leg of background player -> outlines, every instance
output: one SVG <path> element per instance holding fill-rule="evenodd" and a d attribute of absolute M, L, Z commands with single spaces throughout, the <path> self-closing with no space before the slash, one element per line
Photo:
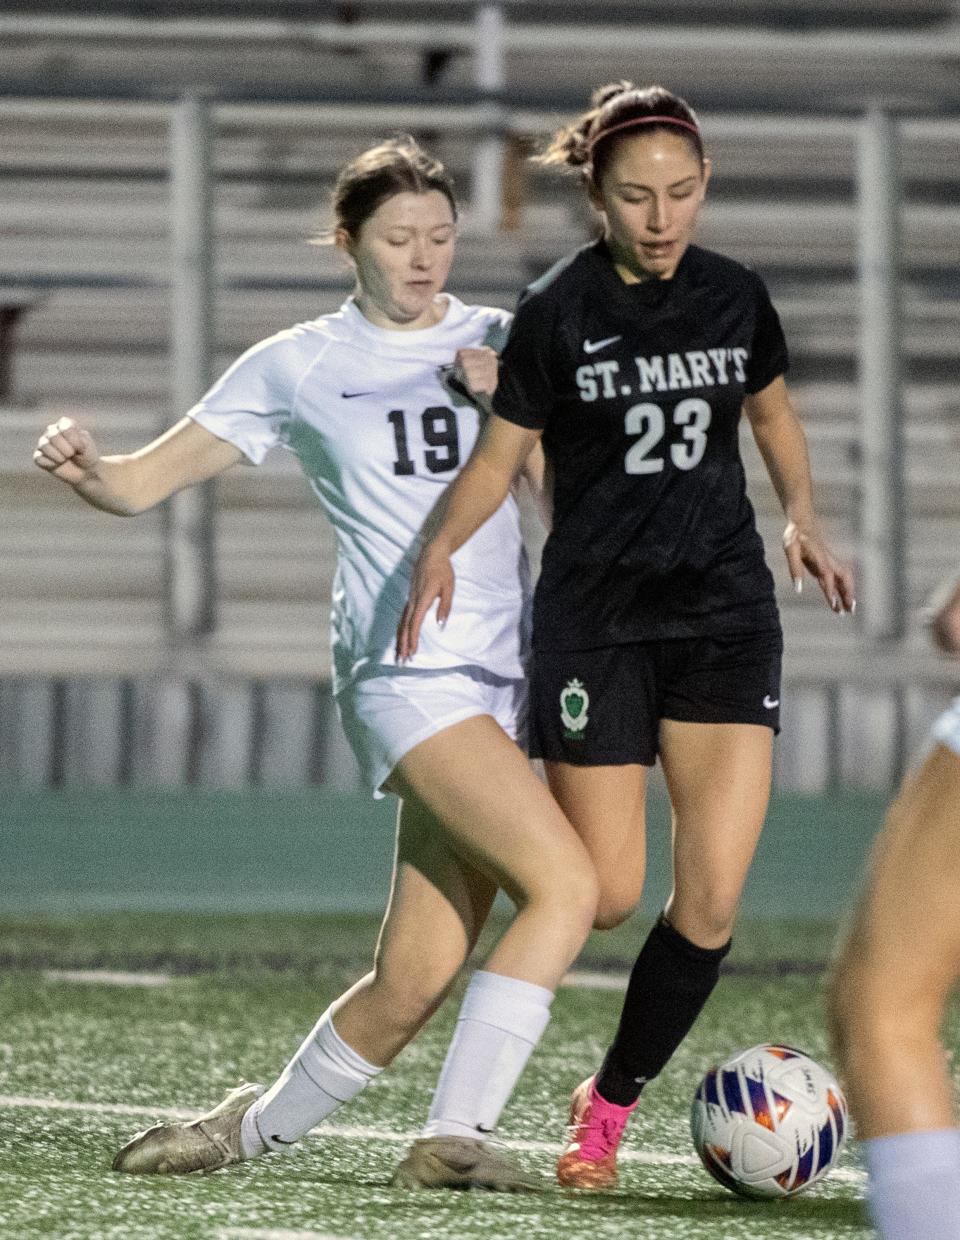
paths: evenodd
<path fill-rule="evenodd" d="M 871 1174 L 871 1206 L 882 1236 L 891 1240 L 919 1237 L 931 1240 L 960 1235 L 960 1135 L 954 1126 L 952 1090 L 939 1033 L 947 997 L 960 972 L 960 756 L 938 744 L 918 772 L 909 778 L 891 809 L 875 849 L 867 885 L 835 971 L 831 989 L 831 1012 L 835 1037 L 846 1076 L 852 1110 Z"/>

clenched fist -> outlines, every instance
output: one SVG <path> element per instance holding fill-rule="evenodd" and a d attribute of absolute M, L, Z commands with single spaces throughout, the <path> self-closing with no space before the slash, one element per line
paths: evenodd
<path fill-rule="evenodd" d="M 70 485 L 75 486 L 85 480 L 98 463 L 100 456 L 91 434 L 69 417 L 64 417 L 49 425 L 39 440 L 32 457 L 37 466 Z"/>
<path fill-rule="evenodd" d="M 475 394 L 492 395 L 497 388 L 499 359 L 497 353 L 487 346 L 460 348 L 455 355 L 454 374 L 456 378 Z"/>

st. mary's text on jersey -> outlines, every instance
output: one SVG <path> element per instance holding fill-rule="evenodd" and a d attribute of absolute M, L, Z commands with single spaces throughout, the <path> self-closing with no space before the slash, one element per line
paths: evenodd
<path fill-rule="evenodd" d="M 787 369 L 787 352 L 779 320 L 760 277 L 735 261 L 699 247 L 688 247 L 672 279 L 624 283 L 601 239 L 560 263 L 524 292 L 504 354 L 494 412 L 519 425 L 540 429 L 554 484 L 554 531 L 545 549 L 534 611 L 537 648 L 581 649 L 654 639 L 758 631 L 778 623 L 771 575 L 765 564 L 737 443 L 743 396 L 761 390 Z"/>

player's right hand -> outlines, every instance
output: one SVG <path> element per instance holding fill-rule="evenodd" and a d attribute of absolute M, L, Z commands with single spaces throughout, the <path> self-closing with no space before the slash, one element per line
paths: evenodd
<path fill-rule="evenodd" d="M 74 487 L 85 480 L 98 463 L 100 456 L 91 434 L 69 417 L 64 417 L 49 425 L 39 440 L 32 458 L 37 466 Z"/>
<path fill-rule="evenodd" d="M 416 653 L 423 621 L 434 601 L 439 599 L 436 614 L 438 624 L 442 627 L 449 616 L 452 604 L 455 581 L 450 556 L 432 544 L 427 544 L 421 551 L 414 565 L 408 598 L 398 625 L 396 643 L 396 655 L 399 662 L 404 662 Z"/>
<path fill-rule="evenodd" d="M 460 348 L 455 354 L 454 375 L 468 390 L 476 395 L 491 395 L 497 390 L 499 358 L 494 350 L 486 346 Z"/>

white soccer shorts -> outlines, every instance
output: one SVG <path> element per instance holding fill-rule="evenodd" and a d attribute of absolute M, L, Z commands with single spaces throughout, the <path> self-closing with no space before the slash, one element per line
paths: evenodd
<path fill-rule="evenodd" d="M 374 797 L 382 798 L 381 787 L 399 761 L 418 744 L 445 729 L 474 716 L 489 714 L 526 752 L 527 688 L 525 679 L 502 678 L 478 667 L 467 666 L 450 669 L 389 668 L 356 680 L 344 687 L 335 699 L 344 731 L 358 762 L 364 783 L 372 789 Z"/>

